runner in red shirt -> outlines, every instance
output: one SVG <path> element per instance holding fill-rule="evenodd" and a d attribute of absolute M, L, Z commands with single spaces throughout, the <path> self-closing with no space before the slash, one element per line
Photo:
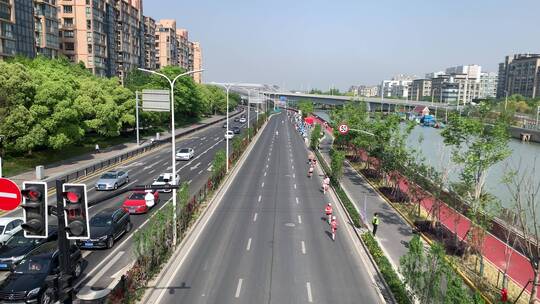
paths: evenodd
<path fill-rule="evenodd" d="M 336 218 L 336 216 L 333 216 L 332 219 L 331 223 L 331 227 L 332 237 L 333 241 L 335 241 L 335 237 L 338 225 Z"/>
<path fill-rule="evenodd" d="M 331 220 L 333 211 L 331 203 L 328 203 L 325 208 L 325 213 L 327 217 L 328 224 L 331 224 Z"/>

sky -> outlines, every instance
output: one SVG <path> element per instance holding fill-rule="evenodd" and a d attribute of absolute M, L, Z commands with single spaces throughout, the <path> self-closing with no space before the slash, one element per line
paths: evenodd
<path fill-rule="evenodd" d="M 344 90 L 357 84 L 372 85 L 398 74 L 416 75 L 422 78 L 425 73 L 442 70 L 446 67 L 467 64 L 480 64 L 484 71 L 497 72 L 498 64 L 507 55 L 515 53 L 540 53 L 540 23 L 538 19 L 540 1 L 536 0 L 289 0 L 197 0 L 188 1 L 167 0 L 144 0 L 143 5 L 144 14 L 155 19 L 176 19 L 178 27 L 189 29 L 189 40 L 201 42 L 203 56 L 203 82 L 239 82 L 273 84 L 292 90 L 305 90 L 312 87 L 327 90 L 332 86 Z"/>

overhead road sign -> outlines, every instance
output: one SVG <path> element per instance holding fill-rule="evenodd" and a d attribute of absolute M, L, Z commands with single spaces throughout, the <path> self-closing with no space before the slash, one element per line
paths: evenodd
<path fill-rule="evenodd" d="M 170 90 L 143 90 L 142 95 L 143 93 L 143 111 L 167 112 L 171 111 L 170 110 Z"/>

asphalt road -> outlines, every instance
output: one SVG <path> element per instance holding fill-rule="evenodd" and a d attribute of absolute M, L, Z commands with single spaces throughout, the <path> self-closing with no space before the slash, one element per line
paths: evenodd
<path fill-rule="evenodd" d="M 160 193 L 160 202 L 146 214 L 129 216 L 134 227 L 130 233 L 119 238 L 112 249 L 83 250 L 83 255 L 87 263 L 82 277 L 76 287 L 80 289 L 87 284 L 99 288 L 106 288 L 113 280 L 113 276 L 122 275 L 121 271 L 133 261 L 134 257 L 132 250 L 132 238 L 133 232 L 147 224 L 150 218 L 155 211 L 163 207 L 171 199 L 171 194 Z M 195 157 L 188 161 L 177 161 L 177 172 L 180 177 L 180 183 L 188 182 L 191 195 L 205 184 L 211 173 L 211 164 L 217 150 L 225 148 L 224 129 L 221 122 L 200 131 L 177 140 L 176 148 L 190 147 L 195 150 Z M 114 168 L 128 172 L 130 179 L 129 184 L 120 187 L 118 191 L 126 187 L 137 185 L 151 184 L 159 174 L 172 171 L 170 143 Z M 121 206 L 125 198 L 130 193 L 124 193 L 103 201 L 90 207 L 89 211 L 92 216 L 107 208 Z M 80 182 L 87 185 L 89 202 L 95 201 L 115 193 L 110 191 L 95 191 L 94 184 L 100 176 L 96 176 Z M 232 116 L 229 123 L 231 128 L 237 125 L 247 127 L 247 123 L 242 124 L 233 121 Z M 22 216 L 22 210 L 16 210 L 4 216 Z M 257 115 L 252 111 L 250 117 L 253 123 Z M 49 199 L 49 204 L 55 201 L 54 197 Z M 50 218 L 51 223 L 56 222 L 54 218 Z"/>
<path fill-rule="evenodd" d="M 147 303 L 278 303 L 381 303 L 380 296 L 357 251 L 353 239 L 342 227 L 338 231 L 336 241 L 331 241 L 329 226 L 322 217 L 322 210 L 330 198 L 320 191 L 321 177 L 307 178 L 307 151 L 303 141 L 288 122 L 285 113 L 273 117 L 228 190 L 194 245 L 172 276 L 166 277 L 170 272 L 157 279 L 156 286 L 146 298 Z"/>

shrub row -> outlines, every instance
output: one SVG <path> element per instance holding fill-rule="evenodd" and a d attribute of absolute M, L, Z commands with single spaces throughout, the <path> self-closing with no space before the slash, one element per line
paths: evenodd
<path fill-rule="evenodd" d="M 369 251 L 376 263 L 385 280 L 393 294 L 398 304 L 410 304 L 411 300 L 409 299 L 408 294 L 406 290 L 405 285 L 400 279 L 397 274 L 388 260 L 385 256 L 377 242 L 370 232 L 365 232 L 361 236 Z"/>

